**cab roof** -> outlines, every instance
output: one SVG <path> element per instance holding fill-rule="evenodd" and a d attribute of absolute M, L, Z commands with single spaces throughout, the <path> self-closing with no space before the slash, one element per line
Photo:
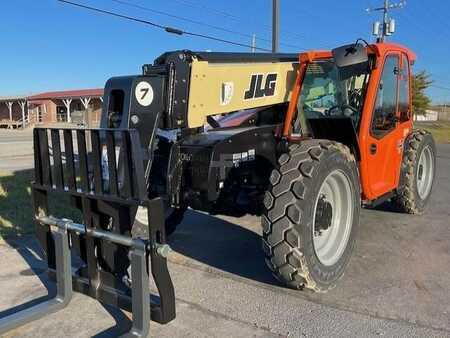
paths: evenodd
<path fill-rule="evenodd" d="M 384 55 L 389 52 L 395 51 L 400 52 L 406 53 L 409 59 L 411 63 L 415 61 L 417 57 L 415 53 L 410 49 L 402 45 L 394 43 L 390 43 L 382 42 L 383 43 L 379 43 L 371 44 L 370 46 L 378 56 Z"/>

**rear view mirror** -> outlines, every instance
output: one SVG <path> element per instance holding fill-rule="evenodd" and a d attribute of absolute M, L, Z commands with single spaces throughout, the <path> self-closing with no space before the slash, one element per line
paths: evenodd
<path fill-rule="evenodd" d="M 341 78 L 347 78 L 356 75 L 360 75 L 368 70 L 369 59 L 366 48 L 361 44 L 351 44 L 347 45 L 333 49 L 332 52 L 335 63 L 339 71 Z"/>
<path fill-rule="evenodd" d="M 336 48 L 332 50 L 333 57 L 337 67 L 341 68 L 368 62 L 368 55 L 365 47 L 361 44 L 352 44 Z"/>

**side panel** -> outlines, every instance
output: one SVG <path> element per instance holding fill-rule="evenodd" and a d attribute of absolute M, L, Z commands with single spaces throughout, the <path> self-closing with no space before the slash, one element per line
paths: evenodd
<path fill-rule="evenodd" d="M 201 134 L 194 135 L 185 140 L 181 145 L 180 151 L 186 162 L 184 168 L 184 182 L 186 190 L 191 197 L 189 201 L 192 207 L 203 210 L 217 201 L 223 187 L 227 188 L 231 172 L 246 166 L 255 166 L 250 176 L 254 178 L 261 174 L 260 172 L 267 169 L 267 179 L 276 161 L 276 145 L 273 131 L 274 125 L 254 128 L 233 128 Z"/>
<path fill-rule="evenodd" d="M 201 127 L 205 122 L 207 116 L 270 105 L 286 102 L 290 100 L 291 92 L 295 82 L 298 63 L 287 62 L 237 63 L 212 63 L 194 59 L 192 65 L 189 100 L 188 124 L 190 128 Z"/>

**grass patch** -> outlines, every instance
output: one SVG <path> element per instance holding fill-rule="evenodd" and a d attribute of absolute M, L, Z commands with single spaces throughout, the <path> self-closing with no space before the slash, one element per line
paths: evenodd
<path fill-rule="evenodd" d="M 415 127 L 427 130 L 432 134 L 434 138 L 437 143 L 450 143 L 450 121 L 437 121 L 435 122 L 415 122 Z"/>
<path fill-rule="evenodd" d="M 30 169 L 29 171 L 21 171 L 16 173 L 0 172 L 0 236 L 4 238 L 15 235 L 21 235 L 30 233 L 33 227 L 32 216 L 31 194 L 30 183 L 32 179 L 32 173 Z"/>
<path fill-rule="evenodd" d="M 0 171 L 0 238 L 15 237 L 34 233 L 34 214 L 32 206 L 31 193 L 31 182 L 33 179 L 33 170 L 24 170 L 12 173 Z M 60 217 L 64 217 L 80 221 L 80 213 L 75 209 L 71 207 L 69 195 L 56 193 L 49 196 L 49 209 L 51 214 Z"/>

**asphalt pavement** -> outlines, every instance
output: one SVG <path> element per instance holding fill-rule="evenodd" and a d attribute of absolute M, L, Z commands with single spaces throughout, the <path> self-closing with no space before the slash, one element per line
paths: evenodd
<path fill-rule="evenodd" d="M 20 130 L 10 130 L 0 129 L 0 171 L 14 171 L 27 169 L 33 167 L 33 154 L 32 133 L 32 129 Z"/>
<path fill-rule="evenodd" d="M 336 288 L 326 294 L 317 295 L 310 292 L 289 290 L 279 285 L 266 268 L 261 251 L 259 218 L 250 216 L 241 218 L 215 217 L 189 210 L 183 223 L 169 241 L 174 251 L 169 258 L 169 267 L 175 286 L 177 302 L 177 319 L 166 325 L 151 324 L 151 335 L 157 337 L 246 337 L 250 336 L 335 337 L 377 336 L 396 337 L 450 337 L 450 145 L 439 145 L 438 150 L 437 180 L 429 207 L 423 215 L 406 215 L 393 212 L 386 205 L 373 210 L 363 209 L 356 248 L 345 275 Z M 130 328 L 129 314 L 104 306 L 84 295 L 76 295 L 70 305 L 65 309 L 7 334 L 6 337 L 114 337 Z M 11 311 L 7 309 L 53 293 L 54 285 L 48 281 L 38 245 L 31 236 L 0 244 L 0 318 Z M 0 170 L 5 166 L 2 139 L 0 134 Z"/>

